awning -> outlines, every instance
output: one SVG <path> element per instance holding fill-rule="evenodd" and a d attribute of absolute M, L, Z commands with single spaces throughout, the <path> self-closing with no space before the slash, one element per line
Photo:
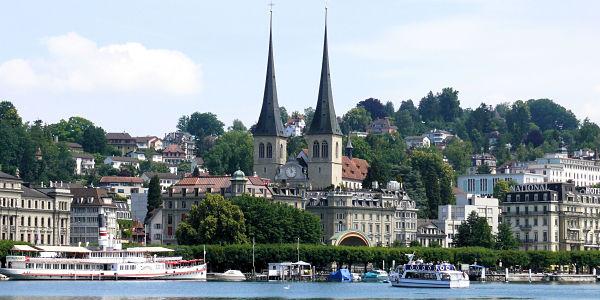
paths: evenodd
<path fill-rule="evenodd" d="M 148 252 L 152 253 L 165 252 L 173 252 L 174 250 L 168 248 L 160 247 L 131 247 L 133 248 L 128 248 L 127 251 L 132 252 L 144 252 L 148 253 Z"/>
<path fill-rule="evenodd" d="M 14 251 L 31 252 L 38 252 L 39 250 L 27 245 L 14 245 L 11 250 Z"/>
<path fill-rule="evenodd" d="M 90 250 L 84 247 L 68 246 L 35 246 L 38 248 L 42 251 L 49 252 L 58 252 L 77 253 L 87 253 L 91 252 Z"/>

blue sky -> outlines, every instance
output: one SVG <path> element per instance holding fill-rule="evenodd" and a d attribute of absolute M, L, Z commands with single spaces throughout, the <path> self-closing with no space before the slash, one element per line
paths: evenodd
<path fill-rule="evenodd" d="M 268 1 L 3 1 L 0 16 L 0 98 L 12 101 L 26 120 L 41 119 L 49 123 L 75 115 L 88 118 L 110 131 L 127 131 L 136 135 L 161 135 L 174 129 L 178 117 L 197 111 L 212 111 L 229 126 L 236 117 L 249 126 L 258 118 L 265 77 L 268 30 Z M 449 86 L 459 90 L 462 107 L 476 107 L 481 101 L 491 104 L 522 99 L 548 97 L 573 110 L 581 120 L 586 117 L 600 123 L 600 110 L 596 109 L 600 92 L 600 20 L 597 16 L 600 6 L 598 1 L 460 0 L 384 0 L 379 1 L 333 0 L 329 2 L 329 37 L 332 80 L 336 112 L 341 115 L 363 98 L 374 97 L 399 105 L 402 100 L 412 99 L 416 102 L 430 90 L 437 91 Z M 274 1 L 274 49 L 279 101 L 289 112 L 316 105 L 324 20 L 324 1 Z"/>

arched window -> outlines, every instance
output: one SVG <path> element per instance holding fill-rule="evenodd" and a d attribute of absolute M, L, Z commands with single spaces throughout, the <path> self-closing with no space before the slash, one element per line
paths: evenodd
<path fill-rule="evenodd" d="M 272 151 L 273 153 L 272 145 L 271 143 L 267 143 L 267 158 L 272 158 Z"/>
<path fill-rule="evenodd" d="M 321 149 L 322 147 L 322 156 L 323 158 L 327 158 L 328 156 L 328 143 L 325 141 L 323 141 L 322 144 Z"/>
<path fill-rule="evenodd" d="M 336 158 L 339 158 L 339 150 L 340 152 L 339 147 L 339 142 L 336 142 L 336 151 L 335 149 L 336 153 Z"/>
<path fill-rule="evenodd" d="M 259 146 L 259 158 L 264 158 L 265 151 L 264 147 L 265 148 L 263 143 L 260 143 Z"/>
<path fill-rule="evenodd" d="M 318 141 L 314 141 L 313 146 L 313 158 L 319 158 L 320 151 L 319 151 L 320 149 Z"/>
<path fill-rule="evenodd" d="M 284 150 L 283 145 L 284 144 L 280 144 L 279 155 L 280 160 L 282 158 L 283 158 L 284 153 L 283 155 Z"/>

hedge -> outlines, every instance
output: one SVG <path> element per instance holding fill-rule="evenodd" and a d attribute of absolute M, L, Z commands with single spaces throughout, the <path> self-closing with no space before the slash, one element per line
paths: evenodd
<path fill-rule="evenodd" d="M 393 247 L 356 247 L 300 244 L 300 260 L 309 262 L 319 270 L 328 270 L 332 262 L 343 265 L 365 265 L 372 262 L 376 267 L 382 267 L 382 260 L 389 267 L 395 259 L 396 265 L 405 263 L 407 259 L 406 254 L 414 252 L 417 257 L 427 262 L 447 261 L 456 265 L 476 263 L 487 267 L 496 268 L 502 263 L 502 268 L 525 269 L 531 269 L 536 272 L 547 271 L 558 265 L 572 265 L 590 268 L 600 266 L 600 251 L 560 251 L 556 252 L 546 251 L 498 250 L 477 247 L 459 248 Z M 206 245 L 206 258 L 209 263 L 209 269 L 213 271 L 223 271 L 229 269 L 238 269 L 249 273 L 252 269 L 252 246 L 248 244 L 242 245 Z M 269 262 L 297 261 L 297 249 L 295 244 L 263 244 L 255 246 L 255 260 L 256 272 L 266 269 Z M 203 254 L 203 246 L 173 246 L 177 254 L 189 259 L 194 258 L 201 258 Z"/>

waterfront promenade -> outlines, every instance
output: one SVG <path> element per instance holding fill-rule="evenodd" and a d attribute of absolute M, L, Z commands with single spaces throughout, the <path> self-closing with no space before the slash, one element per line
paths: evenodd
<path fill-rule="evenodd" d="M 469 289 L 426 289 L 394 288 L 384 283 L 328 283 L 274 282 L 200 282 L 188 281 L 184 282 L 162 281 L 108 281 L 102 282 L 80 281 L 75 282 L 35 281 L 1 281 L 0 286 L 0 299 L 39 299 L 51 297 L 55 299 L 145 299 L 149 298 L 158 299 L 223 298 L 291 298 L 313 299 L 317 298 L 340 299 L 391 299 L 443 299 L 448 298 L 459 299 L 521 298 L 536 299 L 595 299 L 600 293 L 600 284 L 596 284 L 514 283 L 473 283 Z"/>

